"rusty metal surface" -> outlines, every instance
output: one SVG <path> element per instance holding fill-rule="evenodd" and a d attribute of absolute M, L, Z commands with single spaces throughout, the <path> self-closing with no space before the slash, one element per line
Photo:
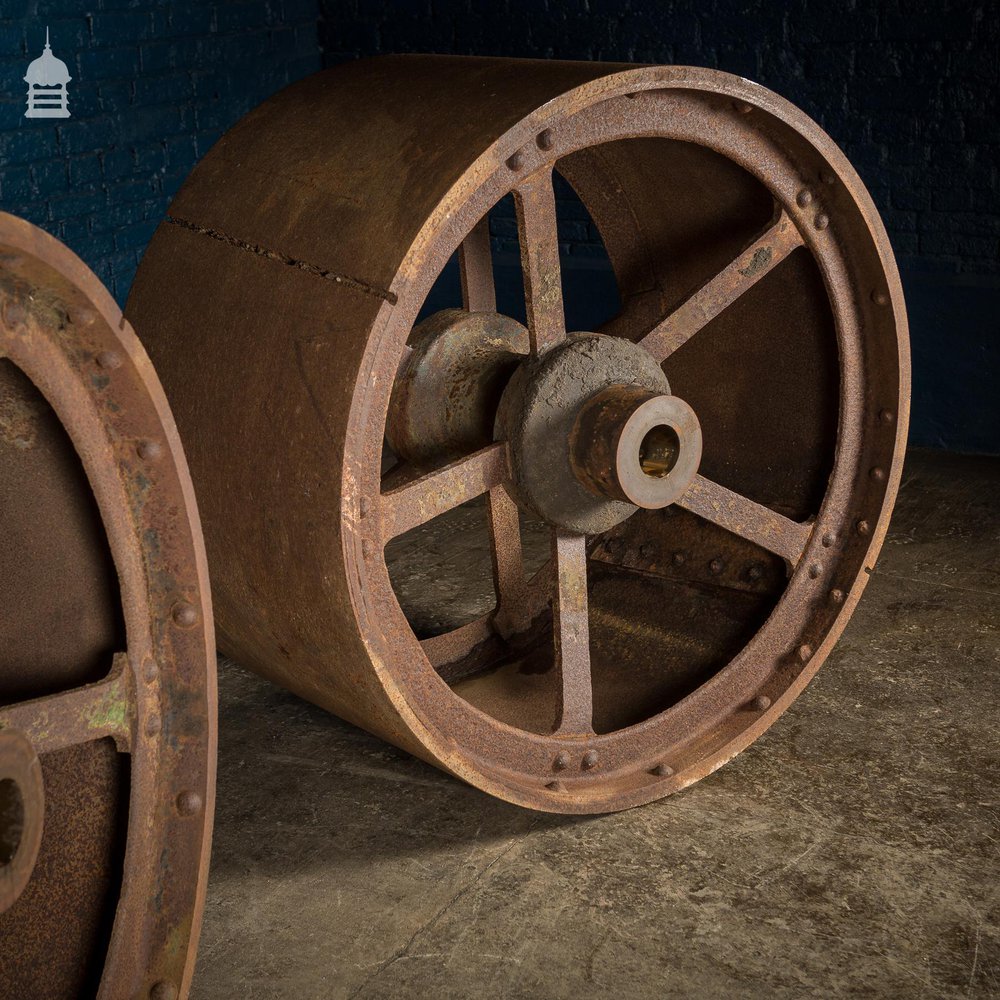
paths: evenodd
<path fill-rule="evenodd" d="M 908 411 L 909 366 L 902 292 L 884 229 L 855 172 L 824 132 L 788 102 L 745 80 L 708 70 L 446 57 L 390 57 L 342 66 L 297 83 L 260 106 L 220 140 L 184 185 L 145 255 L 127 305 L 168 388 L 199 490 L 214 579 L 220 644 L 233 658 L 493 794 L 533 808 L 576 813 L 625 808 L 678 790 L 716 769 L 769 727 L 817 671 L 859 598 L 883 538 L 898 484 Z M 464 308 L 477 315 L 495 311 L 485 216 L 502 197 L 513 193 L 518 218 L 530 357 L 512 378 L 526 381 L 566 344 L 552 175 L 555 169 L 575 187 L 605 242 L 619 285 L 623 311 L 600 331 L 645 356 L 698 419 L 704 446 L 697 473 L 673 506 L 638 512 L 584 542 L 548 511 L 554 558 L 526 580 L 520 538 L 518 452 L 501 439 L 430 470 L 405 461 L 382 478 L 382 444 L 391 397 L 421 305 L 449 258 L 460 257 Z M 497 607 L 440 635 L 415 636 L 392 589 L 384 553 L 391 540 L 449 514 L 478 495 L 487 495 Z"/>
<path fill-rule="evenodd" d="M 579 481 L 598 496 L 603 495 L 646 509 L 662 509 L 676 501 L 689 487 L 699 465 L 702 451 L 702 438 L 696 415 L 684 401 L 675 396 L 655 393 L 633 383 L 619 382 L 593 395 L 578 412 L 569 439 L 571 468 Z"/>
<path fill-rule="evenodd" d="M 600 391 L 614 385 L 640 386 L 656 394 L 669 395 L 669 382 L 655 360 L 642 349 L 624 339 L 595 334 L 565 335 L 562 341 L 540 357 L 530 359 L 515 372 L 502 399 L 497 419 L 497 436 L 508 444 L 511 460 L 512 490 L 525 510 L 569 532 L 588 535 L 603 532 L 633 514 L 636 508 L 632 503 L 595 493 L 580 481 L 573 468 L 570 444 L 578 417 L 585 404 Z"/>
<path fill-rule="evenodd" d="M 396 455 L 417 465 L 431 465 L 459 457 L 492 444 L 495 416 L 503 390 L 521 359 L 528 353 L 528 335 L 521 323 L 493 312 L 473 312 L 452 308 L 438 312 L 415 328 L 409 342 L 411 349 L 396 378 L 386 423 L 386 438 Z"/>
<path fill-rule="evenodd" d="M 0 746 L 18 733 L 41 767 L 39 789 L 22 784 L 44 815 L 37 855 L 18 897 L 0 912 L 0 983 L 18 999 L 183 997 L 188 990 L 202 911 L 214 796 L 215 728 L 214 642 L 205 557 L 190 478 L 163 392 L 131 328 L 95 276 L 58 241 L 20 219 L 0 213 L 0 491 L 5 545 L 0 556 Z M 19 848 L 7 867 L 16 870 L 29 855 Z"/>
<path fill-rule="evenodd" d="M 0 732 L 0 914 L 9 909 L 18 899 L 31 877 L 36 863 L 41 842 L 44 817 L 44 789 L 40 763 L 32 745 L 24 735 L 12 729 Z"/>

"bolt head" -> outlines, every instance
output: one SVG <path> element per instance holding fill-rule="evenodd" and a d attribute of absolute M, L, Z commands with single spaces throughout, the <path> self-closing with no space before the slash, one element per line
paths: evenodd
<path fill-rule="evenodd" d="M 885 471 L 880 467 L 873 467 L 870 471 L 871 479 L 877 482 L 883 482 L 886 477 Z"/>
<path fill-rule="evenodd" d="M 553 762 L 553 770 L 564 770 L 570 765 L 570 755 L 564 751 L 560 751 L 556 756 Z"/>
<path fill-rule="evenodd" d="M 582 769 L 589 770 L 597 766 L 599 758 L 598 753 L 594 750 L 589 750 L 584 755 L 582 759 Z"/>
<path fill-rule="evenodd" d="M 767 695 L 759 694 L 754 697 L 750 703 L 750 706 L 753 711 L 762 712 L 771 707 L 772 701 Z"/>
<path fill-rule="evenodd" d="M 507 159 L 506 165 L 510 171 L 519 171 L 523 165 L 523 157 L 520 152 L 516 152 Z"/>
<path fill-rule="evenodd" d="M 839 604 L 843 603 L 844 597 L 844 592 L 838 588 L 830 590 L 830 599 L 832 603 L 840 605 Z"/>
<path fill-rule="evenodd" d="M 120 367 L 123 359 L 118 352 L 111 350 L 107 350 L 98 354 L 95 360 L 98 366 L 106 370 L 113 370 Z"/>
<path fill-rule="evenodd" d="M 798 650 L 798 656 L 801 662 L 805 663 L 813 656 L 813 648 L 808 644 L 801 644 Z"/>
<path fill-rule="evenodd" d="M 801 207 L 804 208 L 811 204 L 813 200 L 812 192 L 809 189 L 805 188 L 798 192 L 796 199 L 797 204 Z"/>
<path fill-rule="evenodd" d="M 674 773 L 673 769 L 668 765 L 664 763 L 660 763 L 651 769 L 652 774 L 658 777 L 671 777 Z"/>
<path fill-rule="evenodd" d="M 713 575 L 717 575 L 721 574 L 724 568 L 724 564 L 723 560 L 719 558 L 715 558 L 710 562 L 709 567 L 710 570 Z"/>
<path fill-rule="evenodd" d="M 817 230 L 825 230 L 829 225 L 829 216 L 821 212 L 816 215 L 814 219 L 814 225 Z"/>
<path fill-rule="evenodd" d="M 554 144 L 553 132 L 549 129 L 544 129 L 537 137 L 536 141 L 539 148 L 543 150 L 550 150 Z"/>
<path fill-rule="evenodd" d="M 199 620 L 199 613 L 196 607 L 190 603 L 184 602 L 180 602 L 173 607 L 172 614 L 172 620 L 178 627 L 185 628 L 190 628 L 197 624 Z"/>
<path fill-rule="evenodd" d="M 137 449 L 138 456 L 145 461 L 151 461 L 160 458 L 163 452 L 162 446 L 158 441 L 152 440 L 139 442 Z"/>
<path fill-rule="evenodd" d="M 859 535 L 866 536 L 870 535 L 870 526 L 867 520 L 862 519 L 857 522 L 856 529 Z"/>
<path fill-rule="evenodd" d="M 170 983 L 163 981 L 159 981 L 151 989 L 149 995 L 150 1000 L 177 1000 L 178 994 L 177 989 Z"/>
<path fill-rule="evenodd" d="M 202 810 L 202 799 L 199 793 L 193 790 L 184 790 L 176 797 L 176 804 L 177 812 L 182 816 L 188 817 L 196 815 Z"/>
<path fill-rule="evenodd" d="M 551 791 L 560 792 L 564 791 L 565 787 L 562 781 L 554 780 L 547 783 L 545 787 Z"/>

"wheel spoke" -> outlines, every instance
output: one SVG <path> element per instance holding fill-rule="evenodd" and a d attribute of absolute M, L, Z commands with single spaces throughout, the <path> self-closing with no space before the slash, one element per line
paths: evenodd
<path fill-rule="evenodd" d="M 556 661 L 560 677 L 559 721 L 556 730 L 558 736 L 592 735 L 592 686 L 589 643 L 586 540 L 584 536 L 565 535 L 554 530 L 552 543 L 556 574 L 556 590 L 553 602 L 553 626 Z"/>
<path fill-rule="evenodd" d="M 526 629 L 530 623 L 528 604 L 527 581 L 525 580 L 518 508 L 508 492 L 502 485 L 491 490 L 487 500 L 494 583 L 497 597 L 497 607 L 495 617 L 495 627 L 500 634 L 506 637 Z"/>
<path fill-rule="evenodd" d="M 565 320 L 563 308 L 555 200 L 550 168 L 537 172 L 514 190 L 531 351 L 533 357 L 542 354 L 565 337 Z"/>
<path fill-rule="evenodd" d="M 689 511 L 782 557 L 792 569 L 799 562 L 812 530 L 812 524 L 796 522 L 764 506 L 698 475 L 676 504 Z"/>
<path fill-rule="evenodd" d="M 480 221 L 461 244 L 459 255 L 463 304 L 465 309 L 471 312 L 496 312 L 496 302 L 488 215 Z"/>
<path fill-rule="evenodd" d="M 112 670 L 108 677 L 98 682 L 78 688 L 0 708 L 0 730 L 12 728 L 23 732 L 37 753 L 41 754 L 112 736 L 119 750 L 126 751 L 131 747 L 132 706 L 128 681 L 128 660 L 125 652 L 114 655 Z"/>
<path fill-rule="evenodd" d="M 764 234 L 734 260 L 645 335 L 639 343 L 661 363 L 734 302 L 803 242 L 801 236 L 789 216 L 782 211 Z"/>
<path fill-rule="evenodd" d="M 446 633 L 421 640 L 421 646 L 430 663 L 437 668 L 460 661 L 470 654 L 474 649 L 495 636 L 491 621 L 492 614 L 488 614 Z"/>
<path fill-rule="evenodd" d="M 382 533 L 384 541 L 395 537 L 500 485 L 509 476 L 509 469 L 506 443 L 498 442 L 442 468 L 388 492 L 383 493 L 380 497 Z"/>
<path fill-rule="evenodd" d="M 496 636 L 499 631 L 496 624 L 496 611 L 491 611 L 472 622 L 446 633 L 421 640 L 422 650 L 436 669 L 462 659 L 487 640 Z M 553 562 L 550 558 L 525 584 L 524 599 L 524 619 L 526 629 L 550 604 L 553 585 Z M 512 630 L 510 634 L 515 634 L 519 630 Z"/>

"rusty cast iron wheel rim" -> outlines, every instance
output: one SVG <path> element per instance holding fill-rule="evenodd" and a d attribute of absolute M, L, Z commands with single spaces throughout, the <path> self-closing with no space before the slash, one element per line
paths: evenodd
<path fill-rule="evenodd" d="M 339 68 L 295 84 L 257 109 L 221 140 L 186 183 L 147 251 L 128 306 L 172 395 L 202 500 L 222 647 L 247 665 L 500 798 L 560 813 L 608 811 L 647 802 L 697 781 L 745 748 L 783 712 L 818 669 L 858 601 L 884 537 L 899 479 L 908 413 L 908 360 L 903 296 L 884 228 L 855 172 L 824 132 L 785 100 L 743 79 L 700 69 L 432 57 L 390 57 Z M 587 338 L 604 373 L 589 389 L 610 392 L 598 411 L 581 416 L 584 398 L 566 402 L 550 457 L 572 502 L 582 488 L 606 507 L 591 537 L 568 506 L 525 494 L 524 463 L 542 467 L 530 428 L 539 381 L 550 366 L 571 366 L 560 277 L 553 170 L 570 182 L 600 232 L 618 282 L 622 311 Z M 470 356 L 484 355 L 483 330 L 496 332 L 501 353 L 528 348 L 499 400 L 495 440 L 456 457 L 445 444 L 381 475 L 383 432 L 400 447 L 394 428 L 451 427 L 420 394 L 423 340 L 411 336 L 431 287 L 454 254 L 461 262 L 463 299 Z M 385 555 L 389 542 L 482 496 L 492 538 L 496 607 L 450 631 L 417 638 L 393 590 Z M 527 320 L 526 339 L 496 317 L 487 214 L 508 193 L 516 205 Z M 529 580 L 523 569 L 521 531 L 531 515 L 544 518 L 552 555 Z M 664 381 L 629 389 L 640 355 L 663 367 Z M 630 493 L 629 476 L 673 476 L 664 494 Z M 451 312 L 421 323 L 456 329 Z M 483 385 L 505 360 L 492 353 Z M 482 423 L 462 418 L 457 440 Z"/>
<path fill-rule="evenodd" d="M 4 614 L 0 619 L 0 780 L 15 778 L 21 802 L 11 826 L 20 824 L 18 848 L 9 862 L 13 879 L 0 869 L 0 981 L 17 997 L 184 997 L 188 991 L 203 906 L 214 794 L 216 692 L 213 630 L 205 556 L 190 478 L 163 391 L 131 328 L 94 274 L 61 243 L 21 219 L 0 213 L 0 497 L 5 545 L 0 561 Z"/>

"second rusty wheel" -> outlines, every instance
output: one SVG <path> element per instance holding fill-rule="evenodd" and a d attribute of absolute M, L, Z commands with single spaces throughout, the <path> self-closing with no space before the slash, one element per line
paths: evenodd
<path fill-rule="evenodd" d="M 341 67 L 297 83 L 252 112 L 216 145 L 181 190 L 143 259 L 128 306 L 170 391 L 203 505 L 221 645 L 234 658 L 492 794 L 529 807 L 569 813 L 622 809 L 675 791 L 711 772 L 757 738 L 797 696 L 831 649 L 861 594 L 883 539 L 898 484 L 908 413 L 908 359 L 903 298 L 887 238 L 870 198 L 841 152 L 810 119 L 771 92 L 736 77 L 699 69 L 429 57 L 392 57 Z M 431 551 L 423 542 L 400 570 L 399 541 L 443 524 L 449 538 L 477 522 L 488 525 L 494 584 L 490 605 L 463 617 L 420 621 L 405 580 Z M 571 185 L 602 239 L 617 281 L 621 310 L 597 330 L 567 333 L 553 176 Z M 509 194 L 515 202 L 527 327 L 497 313 L 487 216 Z M 429 293 L 453 256 L 461 262 L 462 300 L 420 322 Z M 541 537 L 547 554 L 527 572 L 523 539 Z M 384 435 L 403 461 L 382 474 Z"/>
<path fill-rule="evenodd" d="M 21 1000 L 133 999 L 176 1000 L 188 994 L 204 900 L 215 778 L 215 658 L 206 562 L 191 483 L 172 417 L 148 358 L 111 297 L 92 272 L 60 242 L 21 219 L 0 212 L 0 675 L 0 995 Z"/>

